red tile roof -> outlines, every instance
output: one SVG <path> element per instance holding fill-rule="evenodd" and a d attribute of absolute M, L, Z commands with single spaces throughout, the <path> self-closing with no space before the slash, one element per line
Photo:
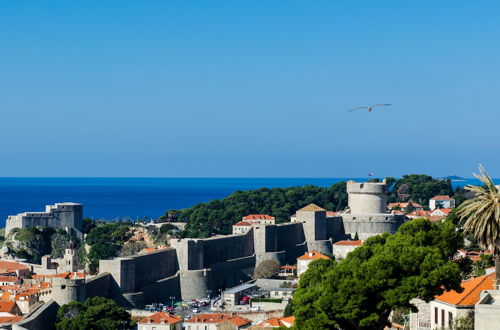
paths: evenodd
<path fill-rule="evenodd" d="M 0 269 L 3 269 L 11 271 L 20 270 L 29 270 L 29 268 L 27 266 L 20 264 L 16 262 L 2 261 L 0 261 Z"/>
<path fill-rule="evenodd" d="M 429 200 L 454 200 L 454 199 L 447 195 L 438 195 L 433 197 Z"/>
<path fill-rule="evenodd" d="M 0 276 L 0 282 L 14 282 L 18 281 L 18 277 L 16 276 Z"/>
<path fill-rule="evenodd" d="M 430 212 L 431 216 L 434 212 L 439 213 L 438 211 L 440 211 L 446 215 L 450 214 L 453 210 L 454 209 L 447 208 L 444 208 L 440 209 L 436 209 Z"/>
<path fill-rule="evenodd" d="M 478 301 L 480 296 L 480 292 L 484 290 L 492 290 L 494 287 L 494 282 L 496 274 L 494 271 L 493 273 L 468 280 L 462 281 L 461 285 L 464 289 L 462 293 L 458 293 L 454 290 L 446 292 L 435 298 L 435 300 L 447 303 L 452 305 L 465 306 L 471 306 L 475 305 Z"/>
<path fill-rule="evenodd" d="M 238 315 L 225 314 L 221 313 L 205 313 L 199 314 L 194 316 L 185 322 L 190 323 L 220 323 L 226 320 L 238 326 L 241 326 L 246 324 L 250 324 L 252 321 L 248 319 L 242 317 Z"/>
<path fill-rule="evenodd" d="M 238 315 L 231 317 L 228 321 L 235 325 L 235 326 L 239 327 L 243 326 L 247 324 L 251 324 L 253 322 L 250 320 L 245 318 Z"/>
<path fill-rule="evenodd" d="M 343 240 L 335 243 L 332 245 L 336 245 L 353 246 L 358 246 L 362 245 L 362 241 L 360 240 Z"/>
<path fill-rule="evenodd" d="M 245 216 L 241 219 L 244 220 L 275 220 L 275 217 L 270 216 L 265 214 L 252 214 Z"/>
<path fill-rule="evenodd" d="M 317 251 L 309 251 L 311 252 L 306 252 L 305 254 L 298 258 L 296 259 L 303 260 L 310 260 L 325 259 L 329 259 L 329 257 L 320 253 Z"/>
<path fill-rule="evenodd" d="M 1 316 L 0 319 L 0 324 L 4 324 L 6 323 L 13 324 L 18 322 L 22 320 L 23 318 L 23 316 L 20 316 L 15 315 L 11 316 Z"/>
<path fill-rule="evenodd" d="M 281 266 L 280 269 L 289 269 L 294 270 L 292 269 L 297 269 L 297 267 L 292 265 L 283 265 L 285 266 Z"/>
<path fill-rule="evenodd" d="M 389 209 L 396 208 L 405 208 L 409 206 L 407 205 L 411 203 L 413 207 L 418 208 L 423 208 L 423 206 L 415 202 L 409 201 L 410 202 L 405 202 L 397 203 L 399 202 L 393 203 L 389 203 L 388 206 Z"/>
<path fill-rule="evenodd" d="M 415 210 L 407 214 L 409 216 L 428 217 L 430 212 L 431 211 L 419 210 Z"/>
<path fill-rule="evenodd" d="M 295 316 L 291 316 L 287 317 L 276 317 L 270 318 L 256 325 L 259 327 L 279 327 L 283 326 L 288 327 L 293 325 L 295 320 Z"/>
<path fill-rule="evenodd" d="M 16 305 L 16 303 L 11 301 L 0 301 L 0 312 L 3 312 L 12 313 L 12 312 Z"/>
<path fill-rule="evenodd" d="M 250 226 L 254 225 L 250 222 L 241 221 L 237 223 L 232 226 Z"/>
<path fill-rule="evenodd" d="M 165 312 L 157 312 L 145 318 L 141 319 L 138 323 L 143 323 L 148 324 L 146 323 L 159 324 L 173 324 L 183 321 L 180 318 L 172 316 L 169 314 Z"/>
<path fill-rule="evenodd" d="M 326 214 L 327 217 L 332 217 L 337 216 L 337 212 L 327 211 Z"/>

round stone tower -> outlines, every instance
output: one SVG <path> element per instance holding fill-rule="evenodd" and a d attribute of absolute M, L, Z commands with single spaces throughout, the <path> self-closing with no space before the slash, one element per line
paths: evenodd
<path fill-rule="evenodd" d="M 54 277 L 52 283 L 52 298 L 61 306 L 70 302 L 74 301 L 83 302 L 85 299 L 85 279 L 81 278 L 74 278 Z"/>
<path fill-rule="evenodd" d="M 351 213 L 352 214 L 380 214 L 386 212 L 387 204 L 387 189 L 385 180 L 382 182 L 370 182 L 360 183 L 353 181 L 347 181 L 348 203 Z"/>

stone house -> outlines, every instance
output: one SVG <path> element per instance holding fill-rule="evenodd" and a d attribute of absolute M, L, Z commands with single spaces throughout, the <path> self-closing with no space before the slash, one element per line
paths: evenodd
<path fill-rule="evenodd" d="M 329 259 L 329 257 L 320 253 L 317 251 L 309 251 L 311 252 L 307 252 L 303 255 L 298 258 L 297 259 L 297 275 L 299 276 L 306 271 L 307 271 L 309 264 L 313 261 L 320 259 Z"/>
<path fill-rule="evenodd" d="M 243 234 L 249 231 L 253 224 L 270 225 L 275 225 L 275 217 L 270 216 L 265 214 L 249 214 L 251 215 L 244 216 L 241 221 L 237 223 L 232 226 L 233 232 L 232 230 L 233 235 L 236 234 Z"/>
<path fill-rule="evenodd" d="M 430 210 L 433 210 L 439 208 L 448 208 L 452 209 L 455 208 L 455 199 L 454 199 L 447 195 L 439 195 L 432 197 L 429 201 L 429 206 Z"/>
<path fill-rule="evenodd" d="M 250 320 L 235 314 L 213 313 L 202 313 L 194 316 L 188 320 L 184 324 L 184 330 L 218 330 L 220 324 L 226 321 L 230 322 L 234 327 L 233 329 L 241 330 L 239 329 L 245 329 L 251 326 L 252 321 Z M 227 326 L 227 322 L 225 323 Z M 221 325 L 223 327 L 225 325 Z"/>
<path fill-rule="evenodd" d="M 332 248 L 333 254 L 334 255 L 336 259 L 345 259 L 348 253 L 352 251 L 356 248 L 362 245 L 362 241 L 360 240 L 341 240 L 343 241 L 339 241 L 332 244 Z"/>
<path fill-rule="evenodd" d="M 428 214 L 432 217 L 445 217 L 449 215 L 452 211 L 452 209 L 450 208 L 441 208 L 439 209 L 435 209 Z"/>
<path fill-rule="evenodd" d="M 470 313 L 474 313 L 475 304 L 480 300 L 480 293 L 485 290 L 492 290 L 494 285 L 495 273 L 490 274 L 462 281 L 463 292 L 459 293 L 453 290 L 444 293 L 438 296 L 428 304 L 422 301 L 412 301 L 420 311 L 416 313 L 411 313 L 410 318 L 410 328 L 419 330 L 430 329 L 438 329 L 450 326 L 456 318 L 466 318 L 470 316 Z"/>
<path fill-rule="evenodd" d="M 138 321 L 137 329 L 140 330 L 182 330 L 182 319 L 177 317 L 172 316 L 165 312 L 158 312 L 149 316 Z"/>

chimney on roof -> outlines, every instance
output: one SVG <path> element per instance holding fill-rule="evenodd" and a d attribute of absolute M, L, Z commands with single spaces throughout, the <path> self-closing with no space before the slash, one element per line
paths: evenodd
<path fill-rule="evenodd" d="M 309 255 L 309 257 L 313 257 L 313 252 L 310 252 Z"/>

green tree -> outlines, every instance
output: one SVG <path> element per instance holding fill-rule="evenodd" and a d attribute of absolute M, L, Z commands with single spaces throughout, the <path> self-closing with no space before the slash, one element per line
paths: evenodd
<path fill-rule="evenodd" d="M 463 237 L 450 222 L 432 223 L 425 219 L 416 219 L 401 226 L 395 235 L 384 234 L 367 239 L 363 245 L 352 252 L 343 260 L 335 261 L 330 259 L 314 261 L 310 264 L 307 272 L 302 274 L 298 288 L 294 295 L 294 311 L 297 329 L 382 329 L 387 325 L 390 312 L 397 309 L 416 309 L 410 302 L 412 298 L 418 298 L 429 301 L 446 290 L 456 290 L 461 293 L 461 268 L 453 260 L 456 250 L 463 246 Z"/>
<path fill-rule="evenodd" d="M 131 325 L 130 316 L 124 308 L 118 306 L 113 300 L 100 297 L 94 297 L 85 300 L 83 303 L 78 302 L 74 302 L 61 306 L 57 313 L 57 320 L 55 325 L 57 330 L 82 330 L 86 329 L 107 330 L 111 330 L 132 329 Z"/>
<path fill-rule="evenodd" d="M 294 309 L 293 300 L 294 299 L 290 298 L 286 307 L 285 308 L 284 313 L 284 317 L 288 317 L 293 315 Z"/>
<path fill-rule="evenodd" d="M 131 237 L 130 228 L 130 223 L 119 222 L 115 223 L 100 223 L 89 232 L 85 239 L 85 243 L 91 247 L 89 252 L 84 254 L 91 272 L 93 273 L 97 272 L 100 259 L 107 259 L 118 256 L 120 251 L 126 240 L 127 240 Z"/>
<path fill-rule="evenodd" d="M 497 188 L 482 166 L 480 164 L 479 169 L 479 175 L 473 174 L 485 185 L 481 186 L 468 185 L 465 189 L 474 193 L 475 197 L 464 202 L 460 207 L 457 213 L 463 223 L 464 231 L 472 234 L 480 246 L 486 249 L 492 247 L 494 251 L 496 276 L 495 285 L 495 289 L 498 290 L 500 285 L 500 194 Z"/>
<path fill-rule="evenodd" d="M 280 270 L 280 265 L 277 261 L 273 260 L 264 260 L 259 263 L 255 268 L 253 277 L 254 279 L 267 278 L 271 277 L 277 274 Z"/>
<path fill-rule="evenodd" d="M 181 210 L 169 210 L 164 216 L 160 217 L 160 221 L 175 221 L 186 222 L 186 231 L 177 233 L 181 237 L 208 237 L 214 234 L 230 234 L 232 230 L 232 225 L 241 220 L 243 216 L 250 214 L 269 214 L 275 217 L 277 223 L 288 222 L 292 214 L 299 209 L 311 203 L 315 203 L 328 210 L 336 211 L 344 209 L 347 205 L 346 182 L 340 182 L 326 188 L 309 185 L 301 187 L 277 188 L 270 189 L 266 188 L 247 191 L 237 191 L 219 201 L 215 199 L 207 203 L 201 203 L 189 208 Z"/>

